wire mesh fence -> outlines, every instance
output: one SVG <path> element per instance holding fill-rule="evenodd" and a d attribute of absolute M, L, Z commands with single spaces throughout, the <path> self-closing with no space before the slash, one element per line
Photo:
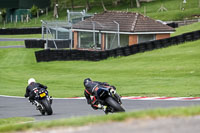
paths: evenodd
<path fill-rule="evenodd" d="M 45 39 L 46 41 L 46 49 L 48 46 L 49 40 L 51 40 L 51 43 L 52 41 L 56 49 L 58 48 L 56 42 L 56 40 L 72 40 L 72 33 L 71 26 L 72 28 L 71 24 L 64 21 L 51 21 L 53 22 L 47 21 L 42 21 L 41 19 L 42 25 L 42 39 Z"/>
<path fill-rule="evenodd" d="M 68 9 L 67 11 L 67 15 L 68 13 L 67 20 L 68 21 L 45 21 L 41 20 L 42 24 L 42 39 L 45 39 L 46 41 L 45 45 L 46 47 L 44 48 L 48 48 L 48 43 L 52 41 L 56 49 L 58 48 L 57 43 L 56 45 L 57 40 L 71 40 L 70 43 L 70 48 L 72 48 L 73 43 L 73 39 L 72 26 L 74 23 L 78 23 L 78 22 L 83 20 L 91 16 L 91 14 L 87 14 L 84 10 L 80 12 L 70 12 Z"/>

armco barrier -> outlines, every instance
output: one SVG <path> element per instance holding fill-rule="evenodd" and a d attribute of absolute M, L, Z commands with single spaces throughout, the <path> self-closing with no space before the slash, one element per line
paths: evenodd
<path fill-rule="evenodd" d="M 38 28 L 12 28 L 4 29 L 0 29 L 0 35 L 12 35 L 27 34 L 41 34 L 42 32 L 41 31 L 41 27 L 36 27 Z"/>
<path fill-rule="evenodd" d="M 182 43 L 186 41 L 193 41 L 199 39 L 200 39 L 200 29 L 199 31 L 195 31 L 193 32 L 187 33 L 173 37 L 168 38 L 160 40 L 156 40 L 142 43 L 135 45 L 128 46 L 114 49 L 110 50 L 102 51 L 97 51 L 77 50 L 49 50 L 51 49 L 46 50 L 36 51 L 35 54 L 37 62 L 46 61 L 56 61 L 63 60 L 61 61 L 74 60 L 82 60 L 97 61 L 109 58 L 109 57 L 126 56 L 138 53 L 156 49 L 161 48 L 167 47 L 173 45 L 177 45 Z"/>

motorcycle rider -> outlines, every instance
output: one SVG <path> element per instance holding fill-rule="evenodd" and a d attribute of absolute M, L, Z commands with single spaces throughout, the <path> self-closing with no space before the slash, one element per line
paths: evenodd
<path fill-rule="evenodd" d="M 29 101 L 33 103 L 34 104 L 36 104 L 37 107 L 37 103 L 35 103 L 35 98 L 36 95 L 34 91 L 39 91 L 37 89 L 43 88 L 47 90 L 47 86 L 43 85 L 39 83 L 36 83 L 36 80 L 34 78 L 30 78 L 28 81 L 28 86 L 26 88 L 26 92 L 24 96 L 25 96 L 25 98 L 29 97 Z M 50 103 L 52 103 L 52 99 L 50 97 Z"/>
<path fill-rule="evenodd" d="M 91 105 L 92 108 L 96 110 L 98 109 L 102 109 L 105 111 L 103 112 L 108 112 L 107 107 L 100 104 L 100 99 L 98 99 L 98 97 L 96 93 L 95 89 L 102 86 L 103 87 L 110 87 L 114 89 L 115 90 L 117 89 L 113 86 L 110 86 L 108 83 L 104 82 L 93 81 L 89 78 L 85 78 L 87 79 L 84 79 L 84 85 L 85 89 L 84 94 L 87 100 L 87 103 Z M 118 98 L 120 99 L 120 96 L 116 93 L 115 93 Z M 92 100 L 91 97 L 91 96 L 93 96 Z"/>

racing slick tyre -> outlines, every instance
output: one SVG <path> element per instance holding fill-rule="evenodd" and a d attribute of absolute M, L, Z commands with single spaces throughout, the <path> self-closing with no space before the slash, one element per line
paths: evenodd
<path fill-rule="evenodd" d="M 47 99 L 43 99 L 41 102 L 41 103 L 45 109 L 45 110 L 48 115 L 52 115 L 53 112 L 50 104 Z"/>
<path fill-rule="evenodd" d="M 125 109 L 111 97 L 109 97 L 105 99 L 106 103 L 111 106 L 114 110 L 114 112 L 125 112 Z"/>

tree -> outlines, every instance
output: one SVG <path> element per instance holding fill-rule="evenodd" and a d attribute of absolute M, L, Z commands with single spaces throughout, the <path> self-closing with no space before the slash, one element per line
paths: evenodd
<path fill-rule="evenodd" d="M 71 5 L 73 11 L 74 8 L 74 0 L 71 0 Z"/>
<path fill-rule="evenodd" d="M 103 0 L 101 0 L 102 8 L 103 6 L 104 11 L 108 11 L 107 10 L 104 4 Z"/>
<path fill-rule="evenodd" d="M 140 8 L 140 0 L 136 0 L 137 9 L 138 8 Z"/>
<path fill-rule="evenodd" d="M 32 16 L 35 17 L 37 16 L 37 13 L 39 9 L 37 6 L 33 5 L 31 9 L 30 10 Z"/>
<path fill-rule="evenodd" d="M 134 6 L 133 5 L 134 1 L 133 3 L 134 0 L 130 0 L 130 4 L 132 9 Z"/>
<path fill-rule="evenodd" d="M 4 8 L 0 10 L 2 18 L 2 21 L 5 21 L 6 19 L 6 9 Z"/>
<path fill-rule="evenodd" d="M 86 0 L 86 9 L 88 10 L 92 9 L 91 8 L 89 1 L 90 0 Z"/>
<path fill-rule="evenodd" d="M 113 4 L 116 6 L 122 1 L 120 0 L 117 0 L 113 1 Z"/>

